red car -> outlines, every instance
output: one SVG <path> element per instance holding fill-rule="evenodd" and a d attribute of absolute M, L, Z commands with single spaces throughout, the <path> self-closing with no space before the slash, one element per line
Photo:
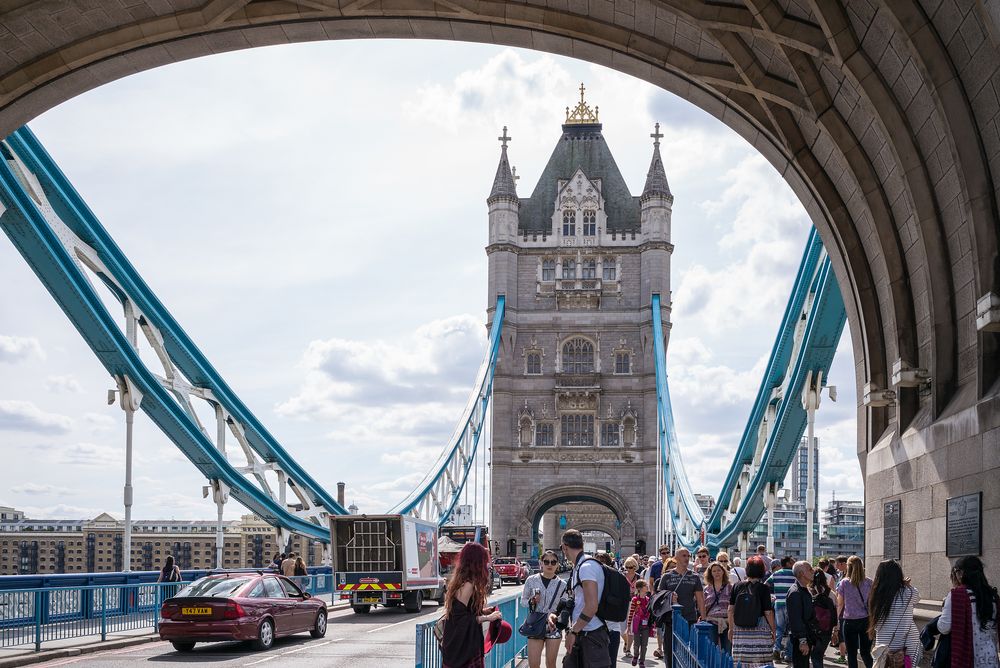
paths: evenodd
<path fill-rule="evenodd" d="M 162 640 L 170 641 L 176 650 L 182 652 L 191 651 L 197 642 L 232 641 L 252 641 L 256 649 L 266 650 L 272 646 L 275 638 L 308 631 L 315 638 L 324 637 L 327 627 L 327 604 L 303 591 L 287 578 L 269 573 L 229 573 L 209 575 L 192 583 L 162 604 L 160 612 L 159 635 Z"/>
<path fill-rule="evenodd" d="M 523 584 L 529 575 L 527 566 L 518 559 L 509 557 L 503 558 L 495 558 L 493 562 L 494 569 L 498 572 L 502 581 L 510 580 L 518 583 Z"/>

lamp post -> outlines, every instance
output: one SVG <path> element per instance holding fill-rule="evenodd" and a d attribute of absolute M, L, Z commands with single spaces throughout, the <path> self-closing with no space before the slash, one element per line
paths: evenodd
<path fill-rule="evenodd" d="M 813 527 L 816 513 L 814 470 L 815 452 L 816 447 L 814 434 L 815 414 L 821 402 L 821 395 L 824 388 L 823 383 L 823 371 L 809 371 L 802 390 L 802 404 L 807 413 L 807 456 L 806 523 L 807 527 L 806 546 L 806 561 L 812 562 L 814 555 L 814 536 Z M 831 401 L 836 401 L 836 386 L 828 386 L 828 391 Z"/>
<path fill-rule="evenodd" d="M 126 423 L 125 482 L 123 492 L 123 499 L 125 512 L 123 544 L 123 571 L 127 572 L 131 570 L 131 547 L 132 529 L 131 510 L 133 502 L 132 470 L 133 448 L 133 433 L 134 413 L 138 409 L 142 399 L 142 395 L 132 384 L 127 376 L 115 376 L 117 389 L 108 391 L 108 405 L 114 404 L 116 392 L 122 409 L 125 411 Z"/>

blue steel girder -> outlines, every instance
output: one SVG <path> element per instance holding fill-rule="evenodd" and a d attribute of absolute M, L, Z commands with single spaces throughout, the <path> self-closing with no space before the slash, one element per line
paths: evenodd
<path fill-rule="evenodd" d="M 328 542 L 329 530 L 324 519 L 327 514 L 346 514 L 345 510 L 294 461 L 232 391 L 146 285 L 32 133 L 25 126 L 2 143 L 3 159 L 0 169 L 0 225 L 107 369 L 141 399 L 140 407 L 208 479 L 220 481 L 238 501 L 276 527 Z M 122 304 L 127 318 L 124 333 L 99 297 L 83 267 L 91 270 Z M 218 443 L 214 443 L 193 409 L 191 398 L 207 401 L 216 413 Z M 149 369 L 137 351 L 137 329 L 141 329 L 164 368 L 163 377 Z M 225 450 L 225 431 L 233 435 L 247 459 L 246 467 L 233 466 Z M 278 477 L 279 488 L 277 496 L 265 477 L 271 471 Z M 285 499 L 286 484 L 297 500 L 291 506 Z"/>
<path fill-rule="evenodd" d="M 388 512 L 392 514 L 407 514 L 419 519 L 434 520 L 441 526 L 448 520 L 463 490 L 476 457 L 478 444 L 483 430 L 492 394 L 492 384 L 499 352 L 505 308 L 505 296 L 499 295 L 495 307 L 486 355 L 477 374 L 475 386 L 447 448 L 443 452 L 422 481 L 409 496 Z"/>
<path fill-rule="evenodd" d="M 753 530 L 764 511 L 763 495 L 769 483 L 782 483 L 806 427 L 806 413 L 799 397 L 809 372 L 822 372 L 823 378 L 827 377 L 846 319 L 844 306 L 829 260 L 816 231 L 812 230 L 754 406 L 713 514 L 706 519 L 694 498 L 683 466 L 670 403 L 659 295 L 653 295 L 652 304 L 656 373 L 660 458 L 664 476 L 666 509 L 682 544 L 692 548 L 697 542 L 701 523 L 705 523 L 707 544 L 716 548 L 734 542 L 740 532 Z"/>

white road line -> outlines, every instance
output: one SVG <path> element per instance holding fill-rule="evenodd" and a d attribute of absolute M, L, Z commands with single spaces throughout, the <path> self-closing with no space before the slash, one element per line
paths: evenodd
<path fill-rule="evenodd" d="M 252 662 L 243 665 L 249 666 L 255 665 L 276 659 L 280 657 L 280 655 L 273 655 L 275 656 L 266 657 L 262 659 Z"/>
<path fill-rule="evenodd" d="M 412 623 L 419 623 L 420 618 L 411 618 L 396 623 L 390 624 L 366 631 L 365 633 L 369 634 L 403 624 Z"/>

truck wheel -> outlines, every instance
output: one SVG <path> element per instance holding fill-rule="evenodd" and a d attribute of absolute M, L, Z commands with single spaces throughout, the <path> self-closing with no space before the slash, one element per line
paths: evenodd
<path fill-rule="evenodd" d="M 352 605 L 352 608 L 355 614 L 366 614 L 370 613 L 371 609 L 371 605 L 367 604 L 362 605 Z"/>
<path fill-rule="evenodd" d="M 404 600 L 404 607 L 407 612 L 420 612 L 422 607 L 423 593 L 421 590 L 417 590 L 413 595 Z"/>

